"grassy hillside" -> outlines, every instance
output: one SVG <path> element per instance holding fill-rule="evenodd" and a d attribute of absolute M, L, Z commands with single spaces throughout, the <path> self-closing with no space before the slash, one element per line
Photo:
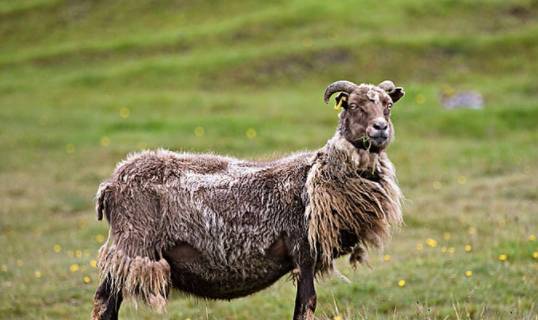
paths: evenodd
<path fill-rule="evenodd" d="M 0 319 L 88 319 L 98 278 L 93 259 L 107 232 L 107 225 L 95 221 L 93 198 L 98 184 L 127 153 L 148 148 L 215 152 L 256 159 L 271 158 L 294 150 L 319 148 L 334 132 L 337 114 L 320 98 L 327 83 L 340 79 L 376 83 L 388 78 L 405 87 L 408 95 L 395 107 L 393 115 L 398 137 L 388 152 L 397 168 L 402 189 L 406 195 L 405 224 L 384 251 L 370 252 L 371 269 L 364 267 L 352 271 L 343 258 L 338 268 L 353 281 L 350 285 L 332 277 L 317 282 L 319 318 L 372 319 L 537 319 L 538 253 L 538 61 L 538 1 L 465 0 L 309 1 L 162 1 L 0 0 Z M 291 317 L 295 287 L 285 278 L 272 287 L 254 296 L 229 302 L 205 301 L 173 294 L 165 319 L 281 319 Z M 470 89 L 483 93 L 486 105 L 483 110 L 444 110 L 439 103 L 440 93 Z M 157 315 L 125 303 L 120 315 L 130 319 L 152 319 Z"/>

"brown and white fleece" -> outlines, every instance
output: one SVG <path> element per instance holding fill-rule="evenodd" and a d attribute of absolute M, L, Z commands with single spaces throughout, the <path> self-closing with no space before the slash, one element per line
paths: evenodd
<path fill-rule="evenodd" d="M 106 217 L 110 225 L 109 238 L 100 250 L 99 267 L 101 275 L 111 277 L 114 290 L 122 292 L 123 296 L 136 298 L 159 310 L 164 308 L 170 287 L 176 287 L 186 292 L 211 298 L 231 298 L 246 295 L 265 287 L 293 269 L 294 264 L 302 260 L 317 259 L 317 272 L 323 273 L 331 270 L 334 258 L 351 252 L 351 262 L 360 261 L 365 247 L 381 245 L 391 228 L 402 221 L 400 205 L 402 196 L 398 187 L 393 166 L 384 152 L 376 154 L 356 148 L 338 133 L 318 152 L 297 153 L 275 161 L 255 162 L 208 154 L 177 153 L 164 150 L 143 152 L 131 155 L 118 165 L 111 178 L 101 184 L 97 193 L 97 218 Z M 166 256 L 167 250 L 182 243 L 188 244 L 197 257 L 174 265 Z M 267 254 L 280 239 L 284 239 L 290 259 L 275 260 Z M 188 284 L 196 279 L 196 285 Z"/>

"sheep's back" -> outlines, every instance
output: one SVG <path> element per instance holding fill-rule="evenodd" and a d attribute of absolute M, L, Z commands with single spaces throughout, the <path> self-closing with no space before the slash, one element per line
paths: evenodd
<path fill-rule="evenodd" d="M 121 203 L 116 203 L 115 207 L 124 209 L 115 214 L 123 217 L 110 220 L 113 231 L 125 232 L 128 224 L 131 237 L 133 228 L 137 237 L 134 242 L 144 244 L 164 250 L 178 242 L 186 242 L 207 256 L 209 266 L 228 272 L 244 273 L 244 259 L 259 257 L 282 233 L 294 234 L 304 227 L 303 218 L 304 207 L 301 200 L 301 194 L 309 167 L 311 153 L 296 154 L 278 160 L 264 162 L 246 161 L 217 155 L 177 153 L 161 150 L 148 151 L 130 156 L 117 167 L 109 183 L 114 185 Z"/>

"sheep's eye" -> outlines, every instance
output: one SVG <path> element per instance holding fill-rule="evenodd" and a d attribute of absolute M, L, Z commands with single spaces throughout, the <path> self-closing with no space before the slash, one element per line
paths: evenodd
<path fill-rule="evenodd" d="M 349 109 L 352 110 L 354 110 L 358 108 L 357 104 L 353 103 L 349 105 Z"/>
<path fill-rule="evenodd" d="M 390 109 L 391 109 L 391 108 L 393 105 L 393 103 L 388 103 L 387 108 Z"/>

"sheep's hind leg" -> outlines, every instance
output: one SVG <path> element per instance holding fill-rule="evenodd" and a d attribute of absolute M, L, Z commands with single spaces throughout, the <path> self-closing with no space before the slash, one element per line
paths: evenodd
<path fill-rule="evenodd" d="M 92 315 L 92 320 L 117 320 L 121 303 L 123 299 L 121 292 L 113 292 L 110 277 L 106 276 L 98 288 L 95 295 L 94 300 Z"/>
<path fill-rule="evenodd" d="M 295 303 L 295 307 L 293 319 L 296 320 L 314 320 L 314 314 L 316 306 L 316 294 L 314 284 L 314 265 L 307 265 L 299 266 L 300 273 L 298 281 L 296 298 Z"/>

